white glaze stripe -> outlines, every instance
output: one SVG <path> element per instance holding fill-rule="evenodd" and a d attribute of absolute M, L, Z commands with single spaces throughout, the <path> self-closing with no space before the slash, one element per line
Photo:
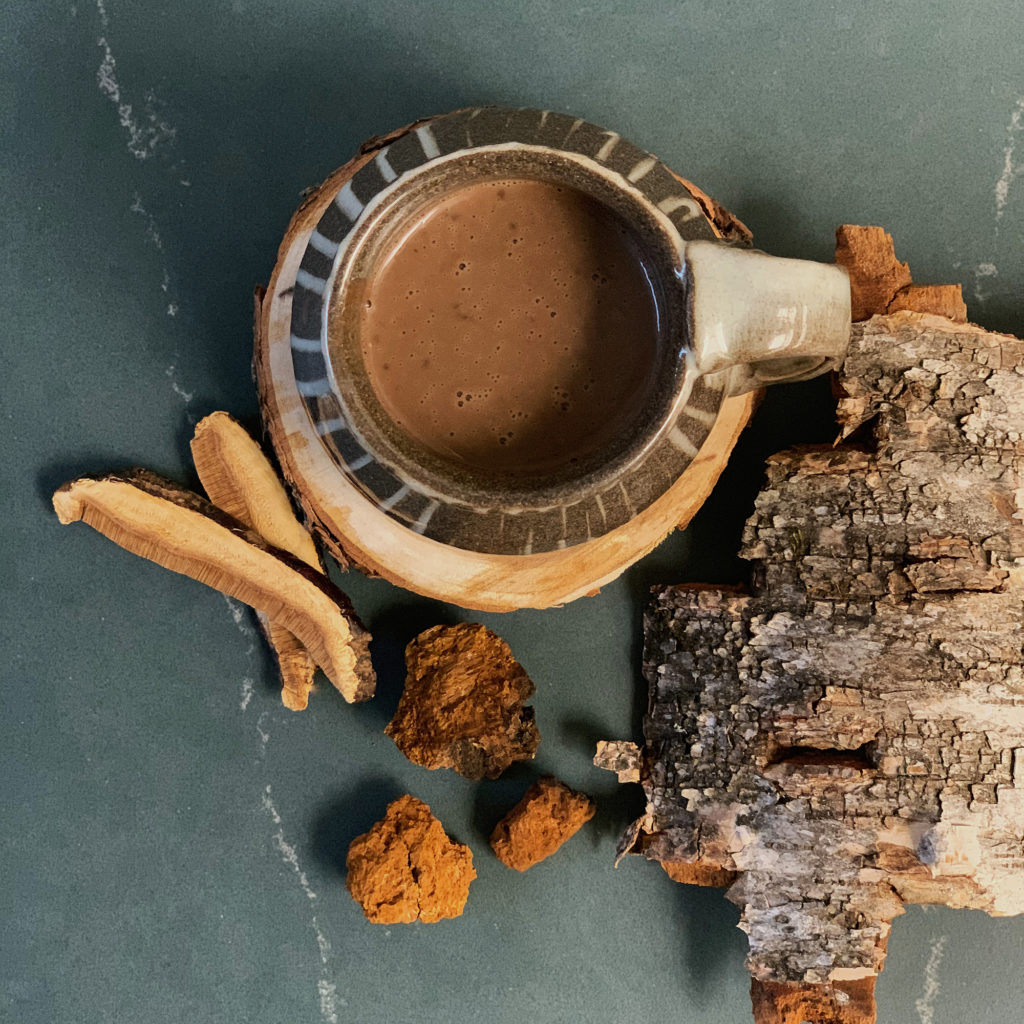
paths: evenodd
<path fill-rule="evenodd" d="M 627 176 L 627 180 L 632 183 L 636 183 L 644 177 L 655 167 L 658 162 L 657 158 L 653 156 L 649 156 L 636 164 L 632 169 Z"/>
<path fill-rule="evenodd" d="M 669 432 L 667 436 L 671 443 L 677 448 L 688 453 L 692 456 L 696 455 L 698 450 L 690 438 L 681 431 L 678 426 L 674 426 Z"/>
<path fill-rule="evenodd" d="M 676 196 L 667 198 L 658 204 L 658 209 L 664 213 L 669 215 L 682 208 L 686 208 L 687 213 L 683 220 L 689 220 L 701 216 L 701 212 L 698 205 L 692 198 Z"/>
<path fill-rule="evenodd" d="M 440 149 L 429 125 L 423 125 L 416 129 L 416 133 L 418 137 L 425 156 L 429 159 L 433 159 L 440 156 Z"/>
<path fill-rule="evenodd" d="M 318 277 L 300 268 L 296 273 L 295 284 L 308 290 L 313 292 L 318 295 L 322 296 L 327 283 L 324 279 Z M 319 342 L 317 346 L 319 349 Z"/>
<path fill-rule="evenodd" d="M 412 527 L 414 531 L 420 534 L 424 533 L 428 525 L 431 518 L 441 503 L 435 500 L 426 507 Z"/>
<path fill-rule="evenodd" d="M 335 203 L 341 211 L 350 221 L 355 222 L 358 218 L 363 209 L 364 205 L 354 194 L 350 181 L 346 183 L 335 198 Z"/>
<path fill-rule="evenodd" d="M 304 353 L 318 353 L 322 351 L 322 345 L 320 339 L 310 339 L 302 338 L 292 334 L 290 338 L 291 347 L 294 351 Z"/>
<path fill-rule="evenodd" d="M 316 422 L 316 427 L 317 433 L 323 436 L 334 432 L 341 429 L 347 429 L 347 424 L 339 417 Z"/>
<path fill-rule="evenodd" d="M 326 377 L 313 381 L 296 381 L 296 388 L 299 394 L 304 397 L 315 397 L 324 395 L 330 393 L 330 382 Z"/>
<path fill-rule="evenodd" d="M 711 411 L 697 408 L 686 408 L 686 414 L 687 416 L 708 426 L 712 425 L 717 418 L 717 414 Z"/>
<path fill-rule="evenodd" d="M 379 505 L 382 510 L 389 510 L 397 504 L 410 493 L 410 489 L 408 485 L 403 485 Z"/>
<path fill-rule="evenodd" d="M 605 132 L 607 139 L 595 155 L 595 159 L 602 162 L 606 161 L 613 151 L 615 147 L 620 140 L 620 134 L 610 131 Z"/>
<path fill-rule="evenodd" d="M 331 259 L 335 256 L 338 250 L 340 243 L 333 241 L 322 234 L 315 229 L 311 234 L 309 240 L 309 245 L 324 256 Z"/>
<path fill-rule="evenodd" d="M 384 180 L 389 183 L 397 179 L 397 174 L 387 159 L 387 149 L 379 151 L 375 157 L 375 162 Z"/>
<path fill-rule="evenodd" d="M 636 514 L 636 510 L 626 490 L 624 483 L 620 481 L 619 488 L 623 496 L 630 517 L 634 517 Z"/>

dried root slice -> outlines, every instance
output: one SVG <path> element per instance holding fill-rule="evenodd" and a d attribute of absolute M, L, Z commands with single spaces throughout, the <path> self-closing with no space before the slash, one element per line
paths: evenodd
<path fill-rule="evenodd" d="M 53 505 L 62 524 L 84 521 L 117 544 L 170 570 L 184 574 L 262 611 L 298 638 L 342 695 L 351 702 L 372 697 L 376 681 L 368 655 L 369 634 L 356 617 L 347 598 L 328 578 L 285 551 L 277 548 L 199 496 L 143 469 L 125 473 L 71 481 L 54 492 Z"/>
<path fill-rule="evenodd" d="M 226 412 L 218 411 L 207 416 L 198 423 L 191 444 L 191 450 L 196 469 L 204 488 L 215 505 L 259 534 L 272 545 L 287 551 L 317 570 L 322 570 L 322 564 L 312 537 L 295 517 L 291 503 L 280 478 L 260 447 L 240 423 Z"/>
<path fill-rule="evenodd" d="M 290 553 L 318 571 L 323 569 L 313 538 L 296 519 L 284 486 L 260 447 L 242 426 L 226 412 L 213 412 L 198 423 L 191 444 L 194 463 L 201 482 L 213 504 L 259 534 L 272 545 Z M 288 630 L 261 613 L 259 619 L 263 632 L 275 654 L 282 681 L 282 703 L 292 710 L 306 709 L 317 665 L 307 650 Z"/>
<path fill-rule="evenodd" d="M 317 665 L 310 653 L 294 634 L 262 612 L 257 612 L 257 619 L 264 635 L 275 656 L 282 685 L 281 696 L 282 704 L 290 710 L 297 711 L 306 709 L 313 686 Z"/>

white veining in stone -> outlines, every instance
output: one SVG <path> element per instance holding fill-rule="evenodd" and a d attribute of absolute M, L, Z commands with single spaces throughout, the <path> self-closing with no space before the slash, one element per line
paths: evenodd
<path fill-rule="evenodd" d="M 1017 100 L 1006 130 L 1007 144 L 1003 151 L 1003 165 L 1002 172 L 995 185 L 994 193 L 997 222 L 1002 218 L 1009 198 L 1010 189 L 1015 180 L 1024 170 L 1024 161 L 1015 162 L 1014 157 L 1018 137 L 1024 128 L 1024 95 Z"/>
<path fill-rule="evenodd" d="M 941 989 L 938 973 L 944 954 L 946 945 L 948 940 L 946 936 L 941 936 L 933 942 L 925 969 L 924 988 L 923 994 L 914 1004 L 921 1024 L 934 1024 L 934 1014 L 935 1002 Z"/>

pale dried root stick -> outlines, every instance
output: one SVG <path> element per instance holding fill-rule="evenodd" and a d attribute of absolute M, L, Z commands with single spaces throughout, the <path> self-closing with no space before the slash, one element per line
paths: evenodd
<path fill-rule="evenodd" d="M 259 445 L 237 421 L 226 412 L 213 412 L 198 423 L 191 445 L 194 463 L 201 482 L 213 504 L 259 534 L 271 544 L 294 555 L 318 571 L 322 571 L 322 564 L 312 538 L 296 518 L 283 484 Z M 308 651 L 289 631 L 263 613 L 257 613 L 261 628 L 276 657 L 282 683 L 281 702 L 291 710 L 305 710 L 313 686 L 316 664 Z"/>
<path fill-rule="evenodd" d="M 374 693 L 375 679 L 368 651 L 370 636 L 354 614 L 349 600 L 329 579 L 289 553 L 269 544 L 264 538 L 202 498 L 149 471 L 137 470 L 96 478 L 79 478 L 60 487 L 53 496 L 53 505 L 62 524 L 82 520 L 125 549 L 192 578 L 266 613 L 301 642 L 347 701 L 367 700 Z"/>

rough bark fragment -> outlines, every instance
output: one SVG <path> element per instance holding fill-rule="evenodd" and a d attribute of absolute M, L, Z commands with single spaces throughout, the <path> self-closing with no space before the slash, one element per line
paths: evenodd
<path fill-rule="evenodd" d="M 690 587 L 657 587 L 645 620 L 644 670 L 650 689 L 640 776 L 648 799 L 646 813 L 629 833 L 627 847 L 694 879 L 735 876 L 726 895 L 741 908 L 758 1021 L 863 1024 L 874 1020 L 872 982 L 883 963 L 890 924 L 906 902 L 939 903 L 1002 915 L 1024 913 L 1024 347 L 1020 340 L 942 318 L 902 312 L 854 325 L 851 350 L 840 373 L 839 419 L 844 436 L 858 430 L 859 446 L 789 450 L 769 459 L 766 481 L 745 528 L 741 553 L 751 564 L 750 592 Z"/>
<path fill-rule="evenodd" d="M 714 227 L 719 236 L 732 244 L 746 246 L 752 245 L 753 237 L 751 230 L 734 214 L 692 182 L 677 174 L 677 178 L 695 198 Z"/>
<path fill-rule="evenodd" d="M 908 265 L 896 259 L 892 237 L 882 227 L 843 225 L 837 229 L 836 263 L 849 270 L 851 286 L 851 312 L 853 321 L 865 320 L 874 315 L 906 311 L 938 315 L 959 322 L 967 322 L 967 311 L 960 284 L 922 285 L 913 283 Z"/>
<path fill-rule="evenodd" d="M 723 888 L 728 886 L 737 878 L 737 872 L 700 862 L 676 862 L 668 860 L 663 860 L 660 865 L 672 880 L 680 883 Z"/>
<path fill-rule="evenodd" d="M 346 860 L 347 875 L 346 887 L 371 922 L 382 924 L 422 922 L 431 923 L 461 915 L 466 904 L 470 884 L 476 876 L 469 847 L 451 840 L 446 834 L 440 821 L 432 815 L 428 805 L 409 794 L 389 804 L 385 817 L 368 831 L 351 842 Z"/>
<path fill-rule="evenodd" d="M 461 624 L 454 626 L 436 626 L 419 635 L 406 649 L 407 681 L 397 709 L 385 732 L 411 761 L 430 769 L 451 768 L 470 779 L 496 778 L 514 762 L 533 758 L 540 740 L 532 707 L 522 706 L 534 691 L 534 685 L 502 639 L 480 624 Z"/>
<path fill-rule="evenodd" d="M 226 412 L 214 412 L 198 422 L 191 444 L 193 460 L 201 482 L 213 504 L 265 538 L 269 543 L 294 555 L 319 572 L 323 567 L 312 538 L 295 517 L 290 501 L 276 472 L 258 445 L 243 427 Z M 257 613 L 261 628 L 275 655 L 282 681 L 282 703 L 291 710 L 306 709 L 317 666 L 308 651 L 289 631 L 262 613 Z"/>
<path fill-rule="evenodd" d="M 853 321 L 864 320 L 875 314 L 884 314 L 897 293 L 912 283 L 909 266 L 896 259 L 892 237 L 882 228 L 874 226 L 844 225 L 837 228 L 835 262 L 849 271 L 851 288 L 851 313 Z"/>
<path fill-rule="evenodd" d="M 595 814 L 596 804 L 588 796 L 572 789 L 552 776 L 544 776 L 525 793 L 523 797 L 496 826 L 489 840 L 491 847 L 498 858 L 509 867 L 522 872 L 550 856 L 569 840 Z"/>
<path fill-rule="evenodd" d="M 375 681 L 368 654 L 369 634 L 358 620 L 347 598 L 328 578 L 266 540 L 206 500 L 146 470 L 137 470 L 126 473 L 71 481 L 54 492 L 53 505 L 63 524 L 81 520 L 129 551 L 203 583 L 270 615 L 296 636 L 347 700 L 362 700 L 373 696 Z"/>
<path fill-rule="evenodd" d="M 598 741 L 594 763 L 597 767 L 616 772 L 619 783 L 639 782 L 642 761 L 640 748 L 633 742 Z"/>
<path fill-rule="evenodd" d="M 962 286 L 958 284 L 938 285 L 923 285 L 911 284 L 901 289 L 888 304 L 887 311 L 891 313 L 903 310 L 907 311 L 939 315 L 958 322 L 967 322 L 967 309 L 962 294 Z"/>
<path fill-rule="evenodd" d="M 834 1024 L 872 1024 L 875 1020 L 874 977 L 844 983 L 840 982 L 824 986 L 752 981 L 751 995 L 755 1019 L 763 1024 L 818 1024 L 825 1021 Z"/>

